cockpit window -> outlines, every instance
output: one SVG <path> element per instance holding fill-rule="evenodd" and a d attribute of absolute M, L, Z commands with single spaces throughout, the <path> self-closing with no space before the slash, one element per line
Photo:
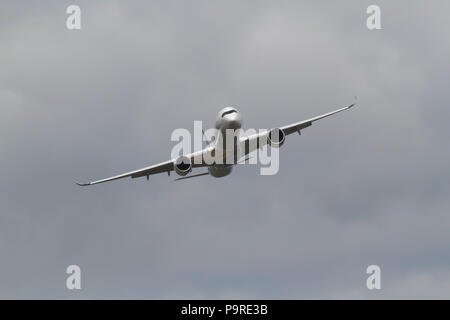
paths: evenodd
<path fill-rule="evenodd" d="M 222 113 L 222 119 L 225 115 L 233 113 L 237 113 L 237 111 L 235 110 L 228 110 L 230 111 L 226 111 Z"/>

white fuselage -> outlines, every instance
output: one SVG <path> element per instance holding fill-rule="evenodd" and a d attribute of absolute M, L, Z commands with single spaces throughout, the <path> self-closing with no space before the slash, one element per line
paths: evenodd
<path fill-rule="evenodd" d="M 231 107 L 226 107 L 219 111 L 216 117 L 215 127 L 218 129 L 223 139 L 216 139 L 216 148 L 222 148 L 224 156 L 226 155 L 226 136 L 227 131 L 232 130 L 234 131 L 240 129 L 242 125 L 242 119 L 241 115 L 235 108 Z M 222 164 L 214 164 L 208 168 L 210 175 L 216 177 L 222 177 L 230 174 L 232 170 L 233 164 L 225 164 L 225 158 Z M 234 153 L 236 153 L 238 146 L 233 142 L 234 148 Z M 222 144 L 221 146 L 218 144 Z"/>

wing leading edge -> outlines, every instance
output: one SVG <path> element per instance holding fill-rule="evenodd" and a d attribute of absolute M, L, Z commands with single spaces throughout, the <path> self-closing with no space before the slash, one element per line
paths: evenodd
<path fill-rule="evenodd" d="M 282 129 L 286 135 L 288 135 L 292 133 L 297 132 L 304 128 L 311 126 L 313 122 L 335 114 L 348 109 L 352 108 L 355 104 L 351 104 L 351 105 L 344 107 L 328 113 L 305 120 L 285 126 L 279 128 Z"/>
<path fill-rule="evenodd" d="M 356 105 L 353 102 L 353 104 L 312 118 L 281 127 L 279 128 L 287 135 L 297 132 L 300 133 L 301 130 L 310 126 L 316 121 L 335 114 L 351 108 Z M 268 131 L 241 138 L 240 143 L 244 146 L 245 150 L 243 155 L 246 155 L 267 144 L 267 137 L 269 132 Z"/>
<path fill-rule="evenodd" d="M 141 177 L 164 172 L 169 172 L 173 170 L 173 160 L 167 161 L 162 163 L 150 166 L 137 170 L 125 173 L 111 177 L 91 182 L 87 183 L 76 183 L 80 186 L 87 186 L 101 183 L 119 179 L 128 177 L 135 178 Z"/>
<path fill-rule="evenodd" d="M 169 173 L 174 170 L 174 163 L 177 159 L 173 159 L 164 162 L 133 171 L 114 176 L 107 178 L 95 181 L 86 183 L 76 183 L 77 185 L 82 186 L 88 186 L 97 184 L 128 177 L 135 178 L 146 176 L 148 176 L 159 173 L 167 172 Z M 212 147 L 207 147 L 207 148 L 193 153 L 185 156 L 191 159 L 192 168 L 198 168 L 207 165 L 202 161 L 206 153 L 211 153 L 214 148 Z"/>

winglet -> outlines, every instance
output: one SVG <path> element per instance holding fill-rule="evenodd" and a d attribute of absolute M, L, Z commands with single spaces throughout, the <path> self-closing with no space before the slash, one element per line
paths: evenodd
<path fill-rule="evenodd" d="M 74 182 L 79 186 L 88 186 L 92 184 L 90 183 L 80 183 Z"/>

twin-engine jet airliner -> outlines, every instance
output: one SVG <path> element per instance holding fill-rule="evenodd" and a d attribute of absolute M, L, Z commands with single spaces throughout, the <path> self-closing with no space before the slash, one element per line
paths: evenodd
<path fill-rule="evenodd" d="M 354 104 L 349 105 L 349 106 L 315 117 L 288 125 L 240 138 L 239 144 L 235 140 L 234 160 L 230 163 L 227 161 L 217 162 L 206 162 L 205 159 L 210 158 L 220 152 L 224 155 L 226 154 L 224 139 L 219 143 L 220 139 L 217 139 L 202 150 L 144 168 L 88 183 L 76 183 L 81 186 L 87 186 L 124 178 L 129 177 L 133 178 L 144 177 L 144 175 L 148 180 L 150 175 L 161 173 L 174 171 L 182 177 L 176 180 L 205 175 L 210 175 L 214 177 L 222 177 L 231 173 L 233 166 L 241 161 L 237 157 L 239 146 L 243 146 L 239 152 L 239 156 L 246 156 L 253 151 L 267 144 L 273 147 L 280 147 L 285 141 L 286 136 L 296 132 L 300 133 L 304 129 L 310 126 L 316 121 L 351 108 Z M 216 118 L 215 127 L 224 137 L 229 130 L 234 131 L 240 129 L 242 124 L 242 118 L 238 110 L 232 107 L 227 107 L 219 111 Z M 188 175 L 193 168 L 205 167 L 209 170 L 204 173 L 193 175 Z"/>

